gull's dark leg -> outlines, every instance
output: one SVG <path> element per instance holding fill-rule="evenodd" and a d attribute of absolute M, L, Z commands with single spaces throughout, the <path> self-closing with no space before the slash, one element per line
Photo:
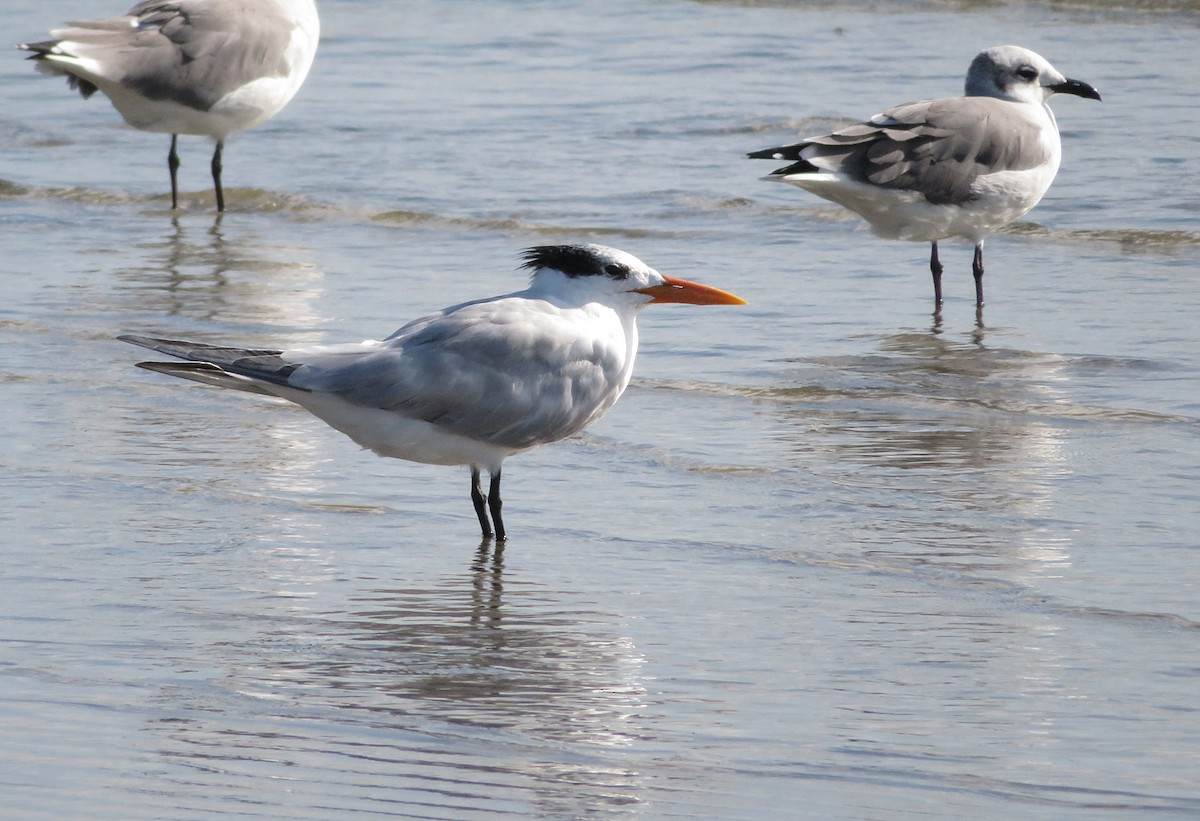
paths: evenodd
<path fill-rule="evenodd" d="M 471 473 L 471 498 L 481 527 L 483 539 L 492 539 L 493 533 L 486 509 L 486 500 L 481 490 L 481 481 L 480 472 L 477 467 L 472 466 Z"/>
<path fill-rule="evenodd" d="M 223 169 L 222 160 L 222 156 L 224 144 L 223 140 L 217 140 L 215 150 L 212 159 L 211 168 L 216 198 L 217 208 L 218 212 L 223 212 L 225 209 L 224 197 L 221 179 L 221 174 Z"/>
<path fill-rule="evenodd" d="M 981 308 L 984 304 L 983 293 L 983 276 L 984 272 L 983 255 L 983 243 L 982 241 L 975 245 L 972 269 L 975 283 L 976 297 L 976 304 L 977 308 Z"/>
<path fill-rule="evenodd" d="M 943 266 L 940 262 L 938 254 L 938 245 L 936 241 L 932 241 L 931 246 L 930 267 L 932 275 L 934 288 L 935 304 L 941 306 L 943 299 L 941 280 L 943 271 Z"/>
<path fill-rule="evenodd" d="M 168 156 L 168 165 L 170 177 L 172 201 L 172 210 L 178 209 L 178 197 L 177 172 L 180 165 L 180 161 L 177 152 L 177 135 L 172 134 L 170 148 Z"/>
<path fill-rule="evenodd" d="M 497 541 L 502 542 L 506 540 L 506 534 L 501 515 L 502 501 L 500 495 L 501 470 L 497 469 L 491 475 L 487 501 L 495 527 Z"/>

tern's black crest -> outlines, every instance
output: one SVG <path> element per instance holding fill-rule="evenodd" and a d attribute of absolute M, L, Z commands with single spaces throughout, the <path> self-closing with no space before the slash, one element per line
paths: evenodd
<path fill-rule="evenodd" d="M 606 276 L 620 280 L 627 279 L 631 272 L 626 265 L 601 258 L 592 248 L 582 245 L 547 245 L 528 248 L 522 253 L 523 267 L 534 271 L 545 268 L 559 271 L 571 278 L 586 276 Z"/>

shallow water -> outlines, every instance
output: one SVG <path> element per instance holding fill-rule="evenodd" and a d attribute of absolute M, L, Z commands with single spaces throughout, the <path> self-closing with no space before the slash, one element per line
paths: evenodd
<path fill-rule="evenodd" d="M 863 4 L 630 2 L 322 2 L 324 39 L 308 84 L 279 118 L 229 141 L 224 162 L 230 213 L 213 219 L 205 140 L 181 141 L 186 209 L 173 219 L 166 202 L 165 137 L 129 131 L 102 98 L 83 102 L 12 55 L 0 68 L 0 221 L 3 225 L 0 619 L 0 774 L 5 818 L 723 818 L 1190 818 L 1200 814 L 1200 573 L 1197 569 L 1200 390 L 1195 74 L 1198 16 L 1163 4 Z M 582 436 L 511 459 L 505 471 L 508 544 L 500 553 L 479 545 L 464 471 L 374 458 L 295 408 L 173 381 L 132 368 L 140 352 L 113 339 L 121 331 L 268 345 L 375 337 L 442 305 L 520 287 L 516 253 L 532 243 L 583 240 L 619 245 L 663 271 L 729 288 L 751 301 L 745 308 L 646 310 L 635 382 L 614 410 Z M 907 99 L 958 93 L 966 65 L 979 47 L 1021 42 L 1102 91 L 1105 101 L 1055 100 L 1065 155 L 1057 183 L 1027 221 L 988 241 L 985 315 L 976 321 L 966 245 L 945 246 L 947 305 L 933 318 L 924 245 L 879 241 L 856 220 L 798 190 L 756 181 L 771 168 L 742 154 Z M 87 2 L 13 2 L 0 11 L 10 41 L 104 10 Z"/>

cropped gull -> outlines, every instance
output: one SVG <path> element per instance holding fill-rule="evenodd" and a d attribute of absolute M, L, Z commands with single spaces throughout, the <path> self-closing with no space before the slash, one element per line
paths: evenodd
<path fill-rule="evenodd" d="M 230 134 L 261 124 L 279 112 L 299 90 L 312 64 L 319 38 L 319 22 L 314 0 L 147 0 L 134 6 L 126 15 L 72 23 L 51 33 L 54 39 L 21 45 L 42 72 L 67 76 L 68 84 L 86 99 L 98 90 L 104 93 L 129 125 L 142 130 L 172 134 L 168 158 L 173 208 L 178 208 L 177 139 L 179 134 L 207 136 L 217 141 L 211 165 L 218 212 L 226 205 L 221 181 L 223 144 Z"/>
<path fill-rule="evenodd" d="M 1046 100 L 1057 92 L 1098 100 L 1101 96 L 1090 84 L 1066 78 L 1041 56 L 1025 48 L 1010 45 L 986 49 L 975 57 L 966 75 L 965 96 L 921 101 L 900 105 L 834 133 L 748 154 L 750 158 L 794 161 L 764 179 L 793 184 L 864 216 L 876 234 L 885 238 L 932 242 L 930 262 L 936 305 L 942 304 L 941 265 L 938 256 L 938 239 L 962 237 L 975 244 L 973 267 L 977 306 L 983 306 L 983 238 L 1024 215 L 1040 201 L 1056 175 L 1061 159 L 1061 144 L 1056 120 Z"/>
<path fill-rule="evenodd" d="M 596 245 L 560 245 L 532 247 L 524 254 L 524 267 L 532 271 L 532 282 L 526 290 L 453 306 L 405 325 L 384 340 L 286 350 L 251 349 L 136 336 L 121 336 L 122 340 L 190 362 L 142 362 L 139 367 L 212 385 L 291 400 L 378 455 L 420 462 L 471 466 L 471 496 L 484 538 L 505 539 L 500 492 L 501 464 L 506 457 L 577 433 L 605 414 L 629 384 L 638 343 L 636 315 L 650 303 L 745 304 L 740 298 L 721 290 L 662 275 L 625 251 Z M 480 469 L 491 472 L 487 496 L 480 486 Z"/>

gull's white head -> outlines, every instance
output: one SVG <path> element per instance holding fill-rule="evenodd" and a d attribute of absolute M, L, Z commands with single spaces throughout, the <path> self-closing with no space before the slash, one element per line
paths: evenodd
<path fill-rule="evenodd" d="M 576 293 L 590 300 L 596 300 L 639 308 L 651 303 L 673 302 L 695 304 L 745 304 L 744 300 L 722 290 L 661 274 L 631 254 L 615 248 L 594 244 L 534 246 L 523 253 L 523 267 L 533 271 L 533 287 L 546 289 L 560 295 Z"/>
<path fill-rule="evenodd" d="M 1066 78 L 1041 56 L 1031 50 L 1012 45 L 1007 45 L 985 49 L 975 57 L 967 73 L 965 87 L 965 96 L 986 96 L 1017 102 L 1040 103 L 1055 93 L 1066 93 L 1097 100 L 1101 99 L 1096 89 L 1087 83 Z"/>

